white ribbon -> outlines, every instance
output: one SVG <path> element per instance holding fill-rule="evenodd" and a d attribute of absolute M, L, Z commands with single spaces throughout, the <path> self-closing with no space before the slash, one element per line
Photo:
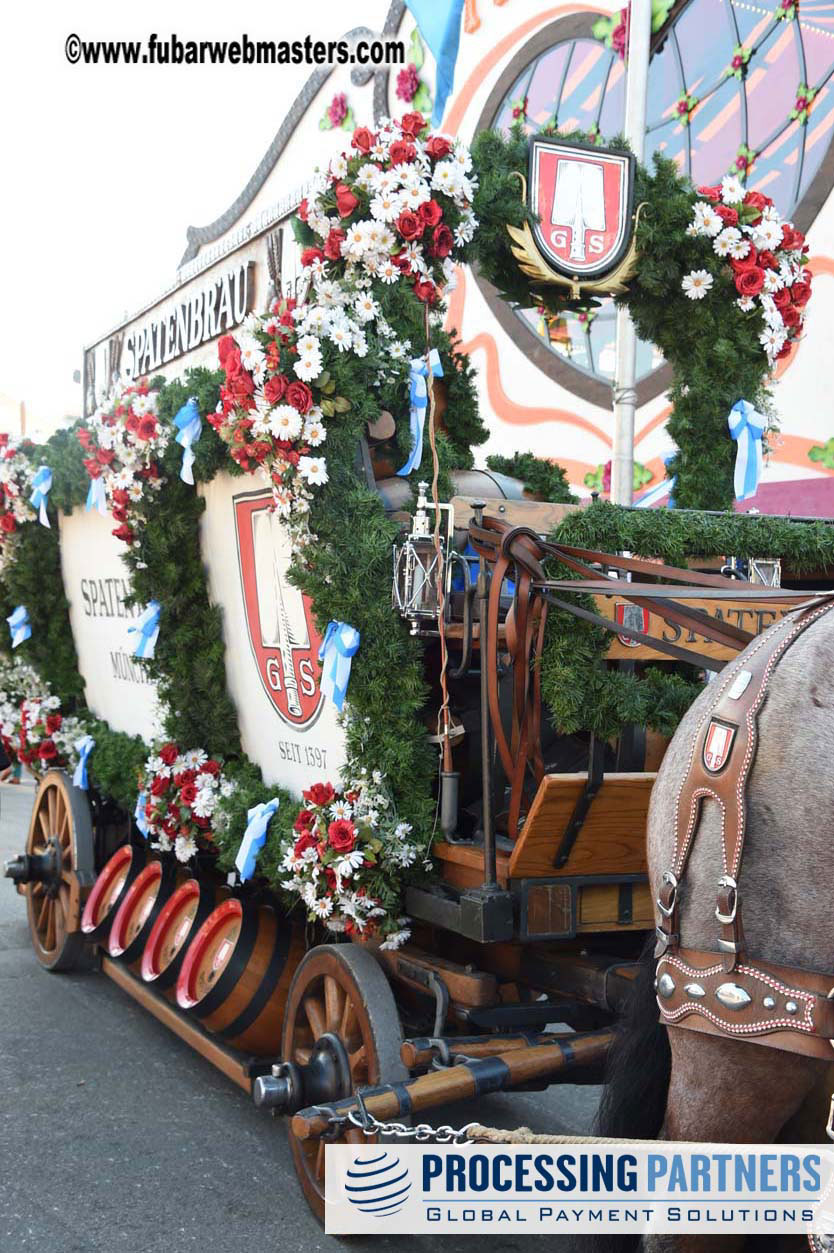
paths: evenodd
<path fill-rule="evenodd" d="M 91 479 L 86 502 L 86 511 L 96 509 L 101 515 L 106 516 L 107 512 L 107 508 L 105 490 L 103 480 L 100 475 L 99 477 Z"/>
<path fill-rule="evenodd" d="M 134 818 L 137 826 L 142 835 L 147 839 L 148 837 L 150 828 L 145 813 L 145 809 L 147 798 L 145 791 L 143 789 L 138 796 L 136 807 L 134 813 Z"/>
<path fill-rule="evenodd" d="M 277 797 L 247 810 L 247 826 L 235 859 L 235 865 L 239 873 L 241 881 L 245 882 L 253 877 L 258 853 L 265 843 L 268 826 L 280 803 Z"/>
<path fill-rule="evenodd" d="M 49 491 L 51 490 L 53 478 L 51 470 L 45 465 L 39 468 L 33 478 L 32 484 L 33 488 L 30 498 L 30 502 L 33 508 L 38 511 L 40 524 L 50 529 L 50 524 L 46 510 L 46 503 Z"/>
<path fill-rule="evenodd" d="M 95 739 L 89 735 L 85 735 L 73 743 L 79 754 L 79 760 L 72 777 L 72 782 L 76 787 L 87 790 L 88 786 L 87 763 L 90 753 L 95 746 Z"/>
<path fill-rule="evenodd" d="M 730 435 L 737 443 L 737 449 L 734 473 L 734 492 L 737 500 L 744 500 L 756 494 L 763 470 L 762 438 L 766 427 L 766 418 L 744 399 L 740 399 L 732 408 L 727 418 Z"/>
<path fill-rule="evenodd" d="M 429 352 L 428 365 L 425 356 L 412 359 L 410 363 L 410 417 L 412 444 L 411 452 L 407 461 L 397 474 L 404 477 L 420 466 L 423 447 L 423 436 L 428 397 L 427 381 L 430 369 L 432 377 L 443 377 L 443 370 L 437 348 Z"/>
<path fill-rule="evenodd" d="M 175 441 L 183 447 L 183 456 L 180 474 L 180 478 L 188 484 L 194 485 L 193 468 L 195 457 L 192 445 L 199 441 L 202 430 L 202 424 L 197 405 L 196 397 L 191 396 L 174 417 L 174 423 L 178 430 Z"/>
<path fill-rule="evenodd" d="M 6 620 L 9 626 L 11 637 L 11 645 L 13 649 L 30 638 L 32 633 L 27 609 L 23 606 L 18 606 Z"/>
<path fill-rule="evenodd" d="M 153 658 L 159 634 L 159 620 L 161 612 L 161 605 L 155 601 L 151 601 L 135 625 L 128 627 L 128 633 L 138 633 L 138 638 L 133 650 L 133 655 L 142 658 Z"/>
<path fill-rule="evenodd" d="M 332 620 L 328 625 L 318 656 L 322 664 L 322 673 L 320 683 L 320 690 L 323 695 L 330 698 L 337 709 L 341 711 L 345 698 L 351 671 L 352 658 L 358 650 L 360 643 L 360 632 L 349 624 Z"/>

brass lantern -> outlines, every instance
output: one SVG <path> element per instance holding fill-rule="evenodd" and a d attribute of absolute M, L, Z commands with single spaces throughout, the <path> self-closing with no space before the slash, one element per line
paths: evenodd
<path fill-rule="evenodd" d="M 418 485 L 418 498 L 410 532 L 393 546 L 393 591 L 392 598 L 394 607 L 410 624 L 412 634 L 434 633 L 439 614 L 439 597 L 438 574 L 440 562 L 435 539 L 435 508 L 440 519 L 439 540 L 444 596 L 449 597 L 451 571 L 449 555 L 452 546 L 453 510 L 451 505 L 440 503 L 436 506 L 427 499 L 427 483 L 421 481 Z"/>

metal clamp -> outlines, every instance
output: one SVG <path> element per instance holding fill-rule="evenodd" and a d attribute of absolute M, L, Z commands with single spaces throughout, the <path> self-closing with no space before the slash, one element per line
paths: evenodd
<path fill-rule="evenodd" d="M 664 905 L 659 894 L 656 901 L 656 905 L 663 916 L 668 918 L 672 915 L 676 907 L 679 886 L 679 882 L 672 870 L 667 870 L 662 873 L 661 884 L 668 885 L 671 889 L 671 902 L 669 906 Z"/>
<path fill-rule="evenodd" d="M 718 884 L 719 890 L 725 889 L 731 893 L 731 912 L 723 915 L 717 906 L 715 910 L 715 917 L 722 924 L 727 925 L 734 922 L 737 914 L 738 902 L 738 895 L 737 884 L 734 878 L 728 875 L 722 875 L 719 879 Z"/>

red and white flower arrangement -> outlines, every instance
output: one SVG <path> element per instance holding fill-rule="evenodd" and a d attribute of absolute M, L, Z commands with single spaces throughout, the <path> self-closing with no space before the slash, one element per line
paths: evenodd
<path fill-rule="evenodd" d="M 30 504 L 34 471 L 31 463 L 21 450 L 21 444 L 5 433 L 0 433 L 0 573 L 6 568 L 14 558 L 18 528 L 23 524 L 36 519 L 37 514 Z"/>
<path fill-rule="evenodd" d="M 406 920 L 400 913 L 403 871 L 414 865 L 420 856 L 408 823 L 398 821 L 391 798 L 379 771 L 369 776 L 364 772 L 341 791 L 328 782 L 317 783 L 303 793 L 305 804 L 294 821 L 294 836 L 284 849 L 282 867 L 288 877 L 281 883 L 284 890 L 303 903 L 310 921 L 319 922 L 332 931 L 366 939 L 381 938 L 383 948 L 396 949 L 411 936 Z"/>
<path fill-rule="evenodd" d="M 713 252 L 727 263 L 732 271 L 739 309 L 746 313 L 761 312 L 765 324 L 759 338 L 770 365 L 787 355 L 802 331 L 807 303 L 810 298 L 812 276 L 808 269 L 804 235 L 789 222 L 784 221 L 770 198 L 758 191 L 748 191 L 737 177 L 728 174 L 719 186 L 700 188 L 688 234 L 711 240 Z M 682 280 L 682 290 L 692 300 L 704 299 L 713 287 L 713 276 L 706 269 L 690 271 Z"/>
<path fill-rule="evenodd" d="M 85 724 L 78 717 L 62 715 L 60 698 L 52 693 L 33 668 L 24 664 L 5 663 L 0 672 L 0 738 L 9 757 L 22 763 L 36 774 L 52 768 L 75 768 L 79 758 L 76 743 L 85 733 Z"/>
<path fill-rule="evenodd" d="M 173 742 L 164 744 L 147 759 L 140 786 L 145 797 L 144 814 L 153 848 L 166 852 L 172 851 L 180 862 L 187 863 L 199 850 L 214 851 L 213 833 L 225 820 L 218 810 L 218 800 L 231 796 L 236 785 L 224 776 L 221 763 L 199 749 L 183 751 Z"/>
<path fill-rule="evenodd" d="M 144 518 L 143 503 L 148 493 L 158 491 L 163 484 L 159 463 L 171 437 L 170 426 L 161 422 L 156 414 L 157 393 L 151 390 L 145 379 L 135 384 L 119 388 L 111 399 L 98 409 L 76 434 L 87 455 L 83 463 L 91 480 L 101 480 L 107 504 L 117 525 L 112 534 L 129 545 L 136 542 L 138 528 Z"/>

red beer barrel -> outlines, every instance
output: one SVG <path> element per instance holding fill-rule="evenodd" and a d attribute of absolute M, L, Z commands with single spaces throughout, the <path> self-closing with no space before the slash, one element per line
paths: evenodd
<path fill-rule="evenodd" d="M 176 868 L 168 861 L 151 860 L 140 872 L 125 892 L 111 925 L 106 945 L 109 955 L 131 965 L 137 961 L 142 953 L 153 926 L 162 908 L 176 886 Z"/>
<path fill-rule="evenodd" d="M 143 980 L 161 989 L 168 989 L 175 983 L 185 958 L 189 941 L 194 936 L 217 903 L 217 890 L 213 885 L 191 878 L 180 884 L 163 905 L 148 936 L 142 955 L 140 971 Z"/>
<path fill-rule="evenodd" d="M 279 1051 L 282 1021 L 291 980 L 304 949 L 303 931 L 266 905 L 231 897 L 213 910 L 190 943 L 176 985 L 177 1004 L 200 1019 L 203 1026 L 242 1051 L 258 1055 L 270 1055 Z"/>
<path fill-rule="evenodd" d="M 86 901 L 81 920 L 81 930 L 85 938 L 92 941 L 106 941 L 115 914 L 125 895 L 145 864 L 147 851 L 131 844 L 126 844 L 118 848 L 101 870 Z"/>

